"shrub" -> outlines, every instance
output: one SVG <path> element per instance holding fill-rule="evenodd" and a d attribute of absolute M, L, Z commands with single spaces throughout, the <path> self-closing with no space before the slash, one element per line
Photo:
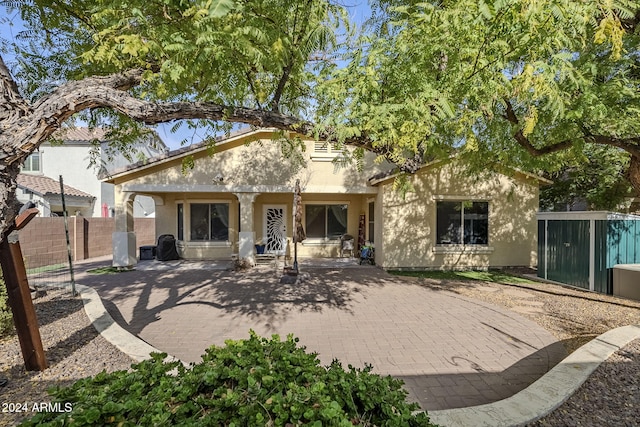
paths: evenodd
<path fill-rule="evenodd" d="M 14 330 L 12 315 L 7 299 L 7 290 L 5 284 L 1 275 L 0 276 L 0 338 L 10 335 Z"/>
<path fill-rule="evenodd" d="M 305 353 L 305 348 L 297 346 L 298 339 L 289 336 L 284 342 L 275 334 L 271 339 L 261 338 L 251 331 L 249 340 L 227 341 L 225 347 L 212 347 L 207 350 L 201 362 L 186 369 L 178 362 L 163 362 L 167 354 L 154 354 L 151 359 L 132 366 L 132 372 L 99 373 L 95 378 L 82 379 L 69 388 L 60 388 L 50 391 L 61 408 L 73 406 L 70 413 L 39 413 L 23 425 L 65 425 L 71 422 L 75 425 L 191 425 L 260 426 L 264 425 L 361 426 L 431 426 L 426 414 L 411 415 L 418 407 L 416 403 L 406 403 L 407 393 L 401 387 L 403 381 L 371 373 L 371 365 L 361 370 L 349 366 L 346 371 L 337 360 L 327 367 L 320 366 L 317 355 Z"/>

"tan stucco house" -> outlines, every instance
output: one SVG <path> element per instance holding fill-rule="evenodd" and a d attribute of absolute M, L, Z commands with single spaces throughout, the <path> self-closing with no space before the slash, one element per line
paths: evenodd
<path fill-rule="evenodd" d="M 387 269 L 470 268 L 535 265 L 539 178 L 515 171 L 509 174 L 493 173 L 484 180 L 469 180 L 458 160 L 450 160 L 426 165 L 411 179 L 415 191 L 402 196 L 393 187 L 392 165 L 376 162 L 374 155 L 366 155 L 361 172 L 355 167 L 339 167 L 334 160 L 341 155 L 329 145 L 313 141 L 303 141 L 302 155 L 284 156 L 290 149 L 285 142 L 274 141 L 274 130 L 263 129 L 242 132 L 216 141 L 214 154 L 204 145 L 187 147 L 116 172 L 103 181 L 115 184 L 116 204 L 116 232 L 114 236 L 114 265 L 132 265 L 136 263 L 135 237 L 133 233 L 133 201 L 136 195 L 151 196 L 156 202 L 156 234 L 174 234 L 180 256 L 187 259 L 228 259 L 237 254 L 242 258 L 253 260 L 256 243 L 264 243 L 266 252 L 285 254 L 290 250 L 293 226 L 293 191 L 296 180 L 300 180 L 303 204 L 303 225 L 308 238 L 298 245 L 298 257 L 337 257 L 340 253 L 340 238 L 344 233 L 354 236 L 357 242 L 369 241 L 375 245 L 376 264 Z"/>

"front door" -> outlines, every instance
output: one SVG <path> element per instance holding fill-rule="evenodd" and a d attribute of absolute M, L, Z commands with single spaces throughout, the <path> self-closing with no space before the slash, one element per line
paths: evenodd
<path fill-rule="evenodd" d="M 284 255 L 286 247 L 286 205 L 264 205 L 264 219 L 263 230 L 265 230 L 265 253 L 273 253 L 277 255 Z"/>

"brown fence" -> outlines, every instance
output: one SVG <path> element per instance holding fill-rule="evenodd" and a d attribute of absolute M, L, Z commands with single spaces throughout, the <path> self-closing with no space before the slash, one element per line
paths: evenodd
<path fill-rule="evenodd" d="M 64 217 L 36 217 L 26 227 L 19 232 L 20 244 L 27 269 L 50 265 L 66 263 L 68 259 L 64 223 Z M 115 223 L 114 218 L 86 218 L 78 216 L 69 218 L 69 235 L 72 257 L 75 261 L 90 258 L 112 254 L 112 234 L 115 230 Z M 135 218 L 134 225 L 134 231 L 136 235 L 136 242 L 138 246 L 155 244 L 155 218 Z"/>

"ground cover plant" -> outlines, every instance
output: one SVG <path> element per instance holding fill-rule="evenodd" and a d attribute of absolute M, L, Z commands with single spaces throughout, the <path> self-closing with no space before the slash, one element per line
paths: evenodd
<path fill-rule="evenodd" d="M 166 354 L 154 354 L 152 359 L 133 365 L 131 372 L 119 371 L 110 374 L 102 373 L 94 377 L 81 380 L 70 387 L 52 389 L 50 393 L 61 408 L 73 408 L 68 412 L 41 413 L 21 424 L 26 426 L 59 425 L 167 425 L 282 426 L 286 425 L 377 426 L 432 426 L 426 413 L 414 413 L 418 408 L 417 404 L 406 402 L 406 393 L 400 380 L 371 373 L 371 366 L 359 370 L 350 366 L 345 370 L 337 360 L 326 367 L 320 365 L 316 354 L 307 352 L 291 334 L 283 341 L 275 334 L 271 339 L 261 338 L 251 331 L 249 339 L 226 342 L 224 347 L 213 346 L 207 349 L 202 361 L 186 369 L 180 362 L 165 362 Z"/>
<path fill-rule="evenodd" d="M 403 276 L 441 280 L 472 280 L 511 284 L 525 284 L 538 283 L 523 277 L 517 276 L 496 270 L 480 271 L 475 270 L 461 271 L 401 271 L 390 271 L 391 274 Z"/>

